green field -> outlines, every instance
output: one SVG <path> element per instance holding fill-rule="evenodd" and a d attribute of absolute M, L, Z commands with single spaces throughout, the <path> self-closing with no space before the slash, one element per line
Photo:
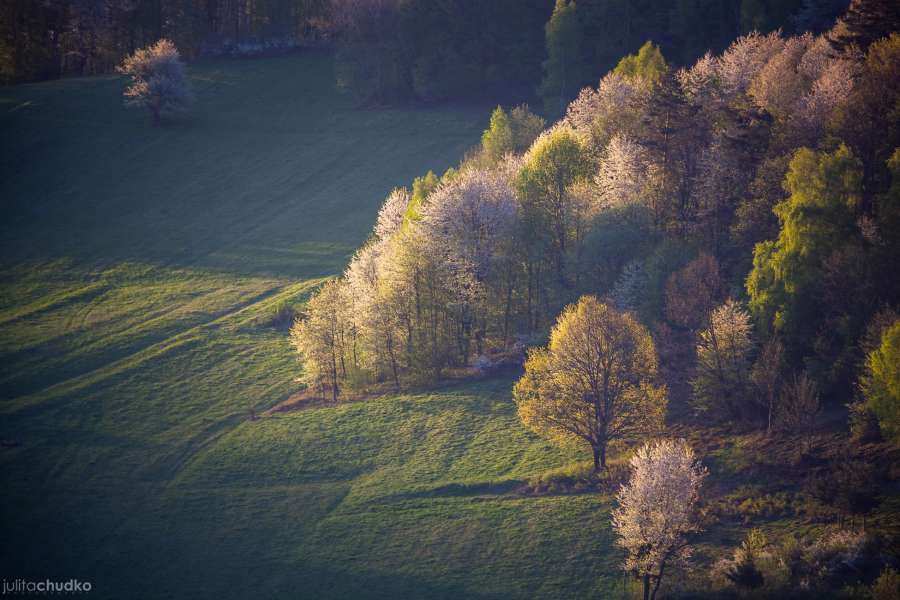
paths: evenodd
<path fill-rule="evenodd" d="M 505 377 L 424 393 L 250 419 L 296 392 L 298 367 L 285 331 L 269 324 L 276 305 L 301 302 L 323 277 L 339 273 L 371 228 L 379 203 L 389 190 L 430 169 L 441 171 L 456 163 L 487 123 L 488 107 L 358 111 L 333 91 L 332 61 L 326 54 L 196 65 L 189 71 L 199 100 L 195 117 L 182 124 L 151 128 L 148 115 L 125 110 L 121 102 L 122 80 L 110 76 L 0 88 L 0 366 L 0 514 L 0 578 L 74 578 L 92 582 L 96 598 L 433 598 L 602 597 L 622 585 L 608 519 L 609 498 L 597 494 L 528 496 L 507 493 L 518 481 L 585 457 L 555 448 L 521 429 Z"/>

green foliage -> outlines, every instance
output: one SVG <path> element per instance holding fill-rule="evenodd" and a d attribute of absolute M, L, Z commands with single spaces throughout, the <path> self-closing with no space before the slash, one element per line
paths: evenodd
<path fill-rule="evenodd" d="M 482 147 L 486 155 L 491 163 L 496 163 L 506 154 L 514 151 L 514 137 L 509 115 L 498 105 L 491 115 L 489 127 L 484 132 L 482 136 Z"/>
<path fill-rule="evenodd" d="M 867 407 L 876 416 L 879 426 L 885 437 L 891 440 L 896 444 L 900 444 L 900 319 L 882 333 L 880 346 L 867 355 L 865 365 L 865 372 L 861 380 L 861 384 Z"/>
<path fill-rule="evenodd" d="M 560 315 L 551 333 L 548 347 L 530 349 L 525 365 L 525 373 L 512 390 L 519 415 L 525 425 L 561 445 L 587 444 L 593 451 L 595 472 L 606 465 L 606 448 L 612 440 L 630 441 L 657 431 L 663 422 L 667 403 L 666 388 L 656 386 L 657 358 L 653 341 L 648 331 L 629 313 L 618 311 L 590 296 L 583 296 L 577 304 L 569 305 Z"/>
<path fill-rule="evenodd" d="M 848 414 L 848 423 L 850 432 L 852 439 L 862 443 L 879 440 L 880 435 L 880 431 L 877 417 L 874 412 L 870 409 L 865 401 L 857 401 L 847 404 Z"/>
<path fill-rule="evenodd" d="M 856 239 L 855 214 L 861 195 L 862 165 L 843 144 L 831 154 L 807 149 L 798 150 L 791 161 L 784 186 L 791 196 L 774 208 L 782 226 L 777 241 L 759 243 L 754 250 L 753 268 L 746 281 L 750 309 L 762 332 L 783 332 L 795 344 L 811 340 L 820 316 L 818 304 L 822 287 L 822 262 L 837 248 Z"/>
<path fill-rule="evenodd" d="M 645 85 L 650 87 L 658 83 L 668 70 L 668 65 L 659 48 L 648 40 L 640 49 L 637 54 L 623 57 L 613 71 L 628 78 L 641 81 Z"/>
<path fill-rule="evenodd" d="M 414 221 L 418 221 L 421 217 L 420 211 L 422 206 L 426 203 L 428 197 L 438 186 L 441 180 L 437 177 L 433 171 L 429 170 L 426 175 L 417 177 L 413 180 L 412 192 L 408 206 L 404 215 L 404 224 Z M 448 175 L 452 176 L 452 172 L 448 171 Z"/>
<path fill-rule="evenodd" d="M 514 107 L 508 115 L 499 105 L 492 113 L 489 126 L 482 135 L 482 149 L 490 165 L 498 163 L 503 156 L 510 153 L 522 153 L 527 150 L 544 129 L 545 123 L 544 119 L 530 112 L 527 105 L 521 105 Z"/>
<path fill-rule="evenodd" d="M 531 112 L 527 104 L 522 104 L 513 108 L 509 115 L 513 134 L 513 148 L 515 152 L 520 153 L 527 150 L 544 129 L 546 122 L 543 118 Z"/>
<path fill-rule="evenodd" d="M 573 184 L 586 178 L 592 172 L 588 153 L 579 140 L 571 131 L 561 128 L 546 133 L 539 138 L 525 157 L 525 162 L 518 176 L 516 187 L 525 213 L 525 217 L 537 235 L 545 238 L 541 242 L 549 247 L 560 280 L 564 286 L 568 285 L 568 265 L 576 242 L 580 241 L 576 235 L 579 215 L 569 190 Z"/>
<path fill-rule="evenodd" d="M 581 40 L 578 25 L 577 9 L 575 0 L 557 0 L 553 12 L 545 27 L 545 42 L 547 58 L 543 63 L 543 77 L 538 91 L 544 101 L 545 113 L 557 115 L 562 114 L 566 105 L 575 95 L 580 78 L 581 69 L 579 51 Z"/>
<path fill-rule="evenodd" d="M 649 323 L 662 320 L 664 316 L 665 294 L 665 286 L 670 276 L 688 263 L 693 257 L 694 251 L 686 244 L 676 239 L 665 239 L 660 242 L 644 264 L 642 285 L 638 293 L 639 300 L 638 304 L 640 316 L 644 322 Z M 706 314 L 700 317 L 705 320 Z"/>
<path fill-rule="evenodd" d="M 733 564 L 728 569 L 724 575 L 737 587 L 750 590 L 762 587 L 766 579 L 756 564 L 760 553 L 764 551 L 768 544 L 768 540 L 762 531 L 758 529 L 751 529 L 746 539 L 735 553 Z"/>

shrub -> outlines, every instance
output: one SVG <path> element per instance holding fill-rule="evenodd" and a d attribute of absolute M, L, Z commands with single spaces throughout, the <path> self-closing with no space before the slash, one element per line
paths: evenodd
<path fill-rule="evenodd" d="M 871 590 L 871 596 L 872 600 L 895 600 L 900 597 L 900 574 L 892 568 L 885 568 L 873 584 Z"/>
<path fill-rule="evenodd" d="M 877 418 L 874 412 L 872 412 L 864 401 L 857 401 L 847 404 L 849 426 L 852 440 L 860 443 L 873 442 L 881 440 L 880 430 Z"/>

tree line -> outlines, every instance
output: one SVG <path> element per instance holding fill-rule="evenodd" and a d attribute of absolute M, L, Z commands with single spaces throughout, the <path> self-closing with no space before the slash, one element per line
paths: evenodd
<path fill-rule="evenodd" d="M 495 110 L 481 142 L 458 166 L 439 176 L 431 172 L 387 196 L 369 241 L 356 253 L 343 276 L 324 285 L 291 333 L 304 362 L 303 379 L 313 389 L 336 400 L 343 392 L 380 382 L 395 386 L 436 381 L 445 375 L 519 362 L 531 346 L 515 396 L 525 424 L 562 441 L 588 444 L 600 469 L 609 443 L 641 437 L 661 425 L 669 394 L 687 380 L 686 402 L 705 418 L 759 423 L 770 431 L 808 432 L 820 404 L 851 401 L 855 429 L 879 420 L 885 432 L 895 431 L 894 366 L 885 366 L 895 351 L 900 259 L 900 119 L 900 34 L 876 37 L 866 15 L 887 5 L 874 0 L 857 0 L 832 29 L 820 35 L 747 34 L 717 55 L 707 54 L 690 66 L 674 69 L 651 42 L 623 60 L 594 87 L 585 87 L 550 128 L 526 107 Z"/>
<path fill-rule="evenodd" d="M 337 51 L 337 84 L 363 104 L 470 99 L 475 97 L 517 101 L 530 98 L 539 87 L 542 96 L 564 93 L 548 104 L 563 105 L 597 75 L 613 67 L 620 56 L 634 51 L 647 39 L 655 39 L 674 65 L 689 64 L 707 50 L 720 51 L 739 35 L 753 30 L 822 31 L 846 6 L 848 0 L 694 0 L 687 2 L 672 0 L 583 0 L 556 4 L 549 0 L 465 0 L 449 3 L 418 0 L 62 0 L 11 0 L 0 4 L 0 83 L 110 72 L 126 55 L 164 38 L 173 42 L 187 60 L 210 54 L 248 54 L 315 43 L 332 45 Z"/>
<path fill-rule="evenodd" d="M 169 39 L 188 60 L 211 54 L 251 54 L 273 48 L 292 47 L 327 33 L 326 24 L 331 4 L 329 0 L 53 0 L 7 0 L 0 4 L 0 83 L 50 79 L 68 75 L 87 75 L 110 72 L 128 55 L 161 39 Z"/>

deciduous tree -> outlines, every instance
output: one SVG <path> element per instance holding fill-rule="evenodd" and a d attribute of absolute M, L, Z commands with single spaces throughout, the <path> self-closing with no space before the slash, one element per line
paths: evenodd
<path fill-rule="evenodd" d="M 861 385 L 867 405 L 878 419 L 879 427 L 885 437 L 900 445 L 900 319 L 884 330 L 880 345 L 869 353 L 866 358 L 864 375 L 861 380 Z"/>
<path fill-rule="evenodd" d="M 666 389 L 655 384 L 657 373 L 657 357 L 650 333 L 629 314 L 620 312 L 600 302 L 592 296 L 583 296 L 576 304 L 565 307 L 551 333 L 548 347 L 530 350 L 525 366 L 525 374 L 515 385 L 513 393 L 520 417 L 527 426 L 561 443 L 585 443 L 592 449 L 595 470 L 605 469 L 607 445 L 612 441 L 629 439 L 658 429 L 662 424 L 666 406 Z"/>
<path fill-rule="evenodd" d="M 569 0 L 556 0 L 555 8 L 545 27 L 545 41 L 547 57 L 543 64 L 543 78 L 540 85 L 539 92 L 544 99 L 545 111 L 557 114 L 563 113 L 565 106 L 574 95 L 580 76 L 579 50 L 580 40 L 580 32 L 578 28 L 576 2 Z"/>
<path fill-rule="evenodd" d="M 549 244 L 559 280 L 566 288 L 569 284 L 567 262 L 580 215 L 569 189 L 573 184 L 587 177 L 590 172 L 590 163 L 582 145 L 571 130 L 560 127 L 546 132 L 536 141 L 528 153 L 516 183 L 524 212 L 538 224 L 540 229 L 549 237 Z"/>
<path fill-rule="evenodd" d="M 148 109 L 152 115 L 154 124 L 158 125 L 163 117 L 184 114 L 193 104 L 193 94 L 177 49 L 171 41 L 163 39 L 146 48 L 140 49 L 126 58 L 118 68 L 119 72 L 130 77 L 131 83 L 125 91 L 126 104 Z"/>
<path fill-rule="evenodd" d="M 612 513 L 613 526 L 619 536 L 618 543 L 626 552 L 625 568 L 641 579 L 644 600 L 655 599 L 667 570 L 684 564 L 692 553 L 687 535 L 699 530 L 697 503 L 700 497 L 700 489 L 707 472 L 685 440 L 664 440 L 645 445 L 636 451 L 630 462 L 632 471 L 630 480 L 617 493 L 618 506 Z"/>
<path fill-rule="evenodd" d="M 691 382 L 694 392 L 694 407 L 701 412 L 732 416 L 741 416 L 746 414 L 747 387 L 752 347 L 750 316 L 737 301 L 730 299 L 710 314 L 708 327 L 700 333 L 698 338 L 696 375 Z"/>

